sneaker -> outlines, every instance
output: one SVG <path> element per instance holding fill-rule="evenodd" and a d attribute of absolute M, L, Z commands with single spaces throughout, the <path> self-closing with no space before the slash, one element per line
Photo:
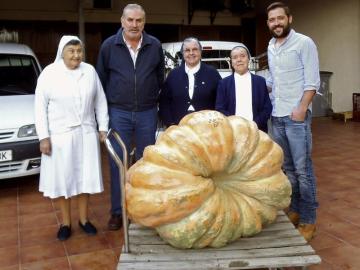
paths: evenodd
<path fill-rule="evenodd" d="M 291 223 L 296 227 L 299 225 L 300 221 L 300 216 L 297 212 L 291 211 L 290 210 L 287 214 L 288 217 Z"/>
<path fill-rule="evenodd" d="M 120 216 L 122 215 L 112 214 L 108 222 L 108 229 L 111 230 L 119 230 L 122 226 L 123 225 L 122 222 L 122 216 Z"/>
<path fill-rule="evenodd" d="M 300 233 L 305 239 L 308 243 L 314 236 L 316 231 L 316 225 L 314 224 L 299 224 L 298 229 Z"/>
<path fill-rule="evenodd" d="M 91 223 L 88 221 L 83 225 L 79 220 L 79 225 L 80 227 L 86 234 L 91 235 L 95 235 L 97 234 L 97 230 L 95 226 Z"/>
<path fill-rule="evenodd" d="M 59 230 L 57 234 L 57 238 L 61 241 L 64 241 L 68 239 L 71 235 L 71 226 L 65 225 L 61 225 Z"/>

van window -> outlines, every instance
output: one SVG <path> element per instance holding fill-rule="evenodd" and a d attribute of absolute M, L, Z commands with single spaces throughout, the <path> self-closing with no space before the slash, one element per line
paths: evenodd
<path fill-rule="evenodd" d="M 230 64 L 230 60 L 228 61 L 224 60 L 210 59 L 202 59 L 202 61 L 209 65 L 213 66 L 215 69 L 222 70 L 227 70 L 231 69 Z"/>
<path fill-rule="evenodd" d="M 0 96 L 13 95 L 21 95 L 34 94 L 36 86 L 38 76 L 40 72 L 33 57 L 25 55 L 18 55 L 0 54 Z"/>
<path fill-rule="evenodd" d="M 231 50 L 211 50 L 203 49 L 202 54 L 202 58 L 226 58 L 226 57 L 230 58 L 230 54 Z"/>

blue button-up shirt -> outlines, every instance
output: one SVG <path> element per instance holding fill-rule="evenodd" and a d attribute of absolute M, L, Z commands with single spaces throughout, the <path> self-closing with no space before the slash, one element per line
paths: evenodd
<path fill-rule="evenodd" d="M 311 38 L 296 32 L 292 29 L 284 42 L 279 47 L 275 47 L 276 38 L 272 38 L 269 43 L 268 50 L 268 59 L 270 75 L 267 79 L 267 84 L 272 90 L 270 96 L 273 107 L 272 115 L 278 117 L 290 115 L 293 109 L 298 106 L 305 90 L 318 90 L 320 86 L 319 63 L 317 49 L 315 44 Z"/>

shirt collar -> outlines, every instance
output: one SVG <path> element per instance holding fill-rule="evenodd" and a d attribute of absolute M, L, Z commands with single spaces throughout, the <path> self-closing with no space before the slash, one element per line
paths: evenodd
<path fill-rule="evenodd" d="M 128 49 L 132 49 L 131 45 L 127 42 L 124 36 L 124 34 L 122 31 L 122 37 L 124 42 L 128 48 Z M 143 34 L 141 34 L 141 37 L 137 46 L 136 51 L 140 49 L 143 39 Z"/>
<path fill-rule="evenodd" d="M 249 76 L 250 76 L 250 72 L 248 70 L 246 73 L 242 75 L 235 72 L 234 71 L 234 76 L 238 78 L 245 78 Z"/>
<path fill-rule="evenodd" d="M 281 44 L 284 44 L 296 33 L 294 29 L 291 29 L 289 33 L 285 39 L 285 41 Z M 270 45 L 275 46 L 276 38 L 273 37 L 269 42 Z"/>
<path fill-rule="evenodd" d="M 185 71 L 187 74 L 190 73 L 194 74 L 198 72 L 200 68 L 201 64 L 201 61 L 199 61 L 199 62 L 196 66 L 191 68 L 186 65 L 186 62 L 185 65 Z"/>

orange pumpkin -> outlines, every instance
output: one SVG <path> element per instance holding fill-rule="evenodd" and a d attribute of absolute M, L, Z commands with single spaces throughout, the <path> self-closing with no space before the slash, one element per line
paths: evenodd
<path fill-rule="evenodd" d="M 143 157 L 129 169 L 126 186 L 126 199 L 128 215 L 133 222 L 156 229 L 162 239 L 174 246 L 180 248 L 220 247 L 241 237 L 248 237 L 260 232 L 263 226 L 274 222 L 278 209 L 283 209 L 289 205 L 291 193 L 291 185 L 281 169 L 283 154 L 281 148 L 265 133 L 259 130 L 254 122 L 235 116 L 227 117 L 217 111 L 206 111 L 194 112 L 184 117 L 178 125 L 169 127 L 158 139 L 155 145 L 149 146 L 145 149 Z"/>

